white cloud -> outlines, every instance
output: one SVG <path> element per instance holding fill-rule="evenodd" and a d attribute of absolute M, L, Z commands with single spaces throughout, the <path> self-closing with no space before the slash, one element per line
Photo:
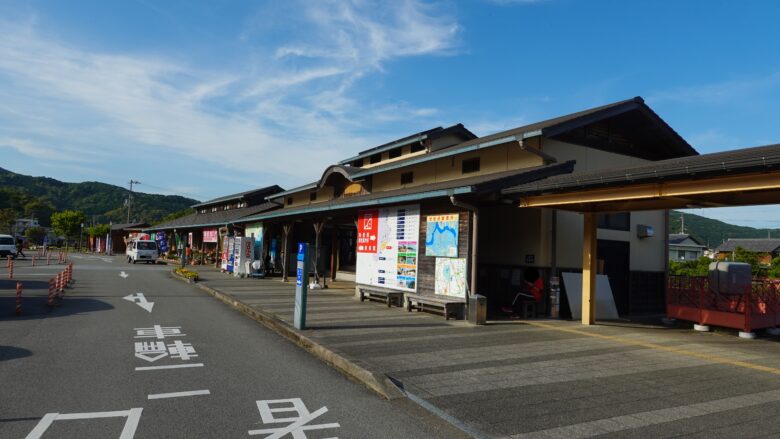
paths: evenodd
<path fill-rule="evenodd" d="M 44 36 L 32 21 L 22 24 L 0 21 L 0 99 L 0 132 L 4 145 L 28 156 L 54 162 L 66 159 L 63 143 L 102 159 L 124 159 L 139 151 L 157 151 L 212 162 L 226 171 L 240 173 L 239 179 L 263 183 L 259 170 L 285 186 L 317 178 L 325 165 L 389 139 L 382 135 L 383 124 L 398 122 L 401 117 L 431 118 L 438 110 L 428 107 L 418 108 L 407 103 L 365 102 L 354 94 L 358 80 L 381 73 L 387 63 L 400 57 L 449 54 L 457 44 L 458 24 L 435 7 L 408 0 L 387 7 L 363 1 L 341 2 L 301 2 L 294 33 L 272 48 L 264 47 L 257 65 L 227 71 L 207 70 L 156 56 L 88 51 Z M 370 136 L 354 135 L 362 128 L 372 127 Z M 404 135 L 388 128 L 393 136 Z"/>
<path fill-rule="evenodd" d="M 746 96 L 760 93 L 768 89 L 776 89 L 780 87 L 780 72 L 775 72 L 764 76 L 754 77 L 745 77 L 737 79 L 706 84 L 700 84 L 666 90 L 660 90 L 652 93 L 647 97 L 647 101 L 654 104 L 663 102 L 720 104 L 744 100 Z"/>

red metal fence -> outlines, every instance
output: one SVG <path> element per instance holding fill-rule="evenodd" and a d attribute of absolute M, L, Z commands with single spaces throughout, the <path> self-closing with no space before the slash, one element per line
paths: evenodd
<path fill-rule="evenodd" d="M 742 294 L 732 295 L 716 293 L 710 289 L 707 277 L 670 276 L 667 288 L 667 317 L 695 322 L 701 325 L 711 325 L 738 329 L 745 332 L 751 332 L 756 329 L 780 326 L 780 280 L 755 278 Z"/>

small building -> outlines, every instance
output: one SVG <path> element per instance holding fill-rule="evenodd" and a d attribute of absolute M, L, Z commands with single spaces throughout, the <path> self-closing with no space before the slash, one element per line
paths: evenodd
<path fill-rule="evenodd" d="M 730 257 L 737 248 L 741 248 L 744 250 L 759 254 L 759 263 L 766 265 L 770 264 L 772 259 L 780 255 L 780 239 L 775 239 L 765 238 L 763 239 L 729 239 L 720 245 L 716 250 L 716 255 L 717 259 L 722 260 Z"/>
<path fill-rule="evenodd" d="M 241 218 L 260 214 L 279 208 L 278 204 L 266 200 L 266 198 L 282 191 L 281 187 L 273 185 L 220 197 L 191 206 L 195 212 L 185 216 L 153 225 L 145 230 L 152 233 L 152 238 L 158 241 L 162 250 L 178 251 L 179 246 L 189 244 L 195 252 L 194 256 L 199 262 L 212 263 L 217 259 L 222 239 L 229 235 L 251 236 L 262 237 L 261 226 L 255 222 L 237 223 Z"/>
<path fill-rule="evenodd" d="M 688 234 L 669 234 L 669 260 L 679 262 L 695 260 L 701 257 L 705 256 L 705 252 L 708 248 L 700 242 L 694 237 Z"/>

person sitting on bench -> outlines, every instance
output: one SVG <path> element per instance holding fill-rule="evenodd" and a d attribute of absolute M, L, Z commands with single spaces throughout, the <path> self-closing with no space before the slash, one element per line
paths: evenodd
<path fill-rule="evenodd" d="M 510 319 L 519 319 L 523 313 L 523 304 L 530 301 L 534 302 L 537 306 L 541 304 L 543 296 L 543 281 L 538 269 L 534 267 L 527 267 L 524 272 L 524 278 L 525 284 L 524 289 L 516 294 L 510 306 L 501 307 L 504 312 L 511 313 Z"/>

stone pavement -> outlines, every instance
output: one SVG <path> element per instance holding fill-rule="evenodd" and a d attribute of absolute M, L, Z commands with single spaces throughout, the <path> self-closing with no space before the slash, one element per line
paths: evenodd
<path fill-rule="evenodd" d="M 355 300 L 352 284 L 334 284 L 328 289 L 309 292 L 307 329 L 298 333 L 308 340 L 373 373 L 393 378 L 412 398 L 455 420 L 474 436 L 504 438 L 555 438 L 780 437 L 780 425 L 775 418 L 780 411 L 780 343 L 775 339 L 744 340 L 725 333 L 696 333 L 688 329 L 673 329 L 657 326 L 606 323 L 587 328 L 575 322 L 553 320 L 497 321 L 478 327 L 437 316 Z M 201 285 L 224 294 L 247 307 L 274 315 L 292 327 L 294 284 L 273 279 L 259 280 L 235 278 L 206 267 L 193 267 L 201 273 Z"/>

